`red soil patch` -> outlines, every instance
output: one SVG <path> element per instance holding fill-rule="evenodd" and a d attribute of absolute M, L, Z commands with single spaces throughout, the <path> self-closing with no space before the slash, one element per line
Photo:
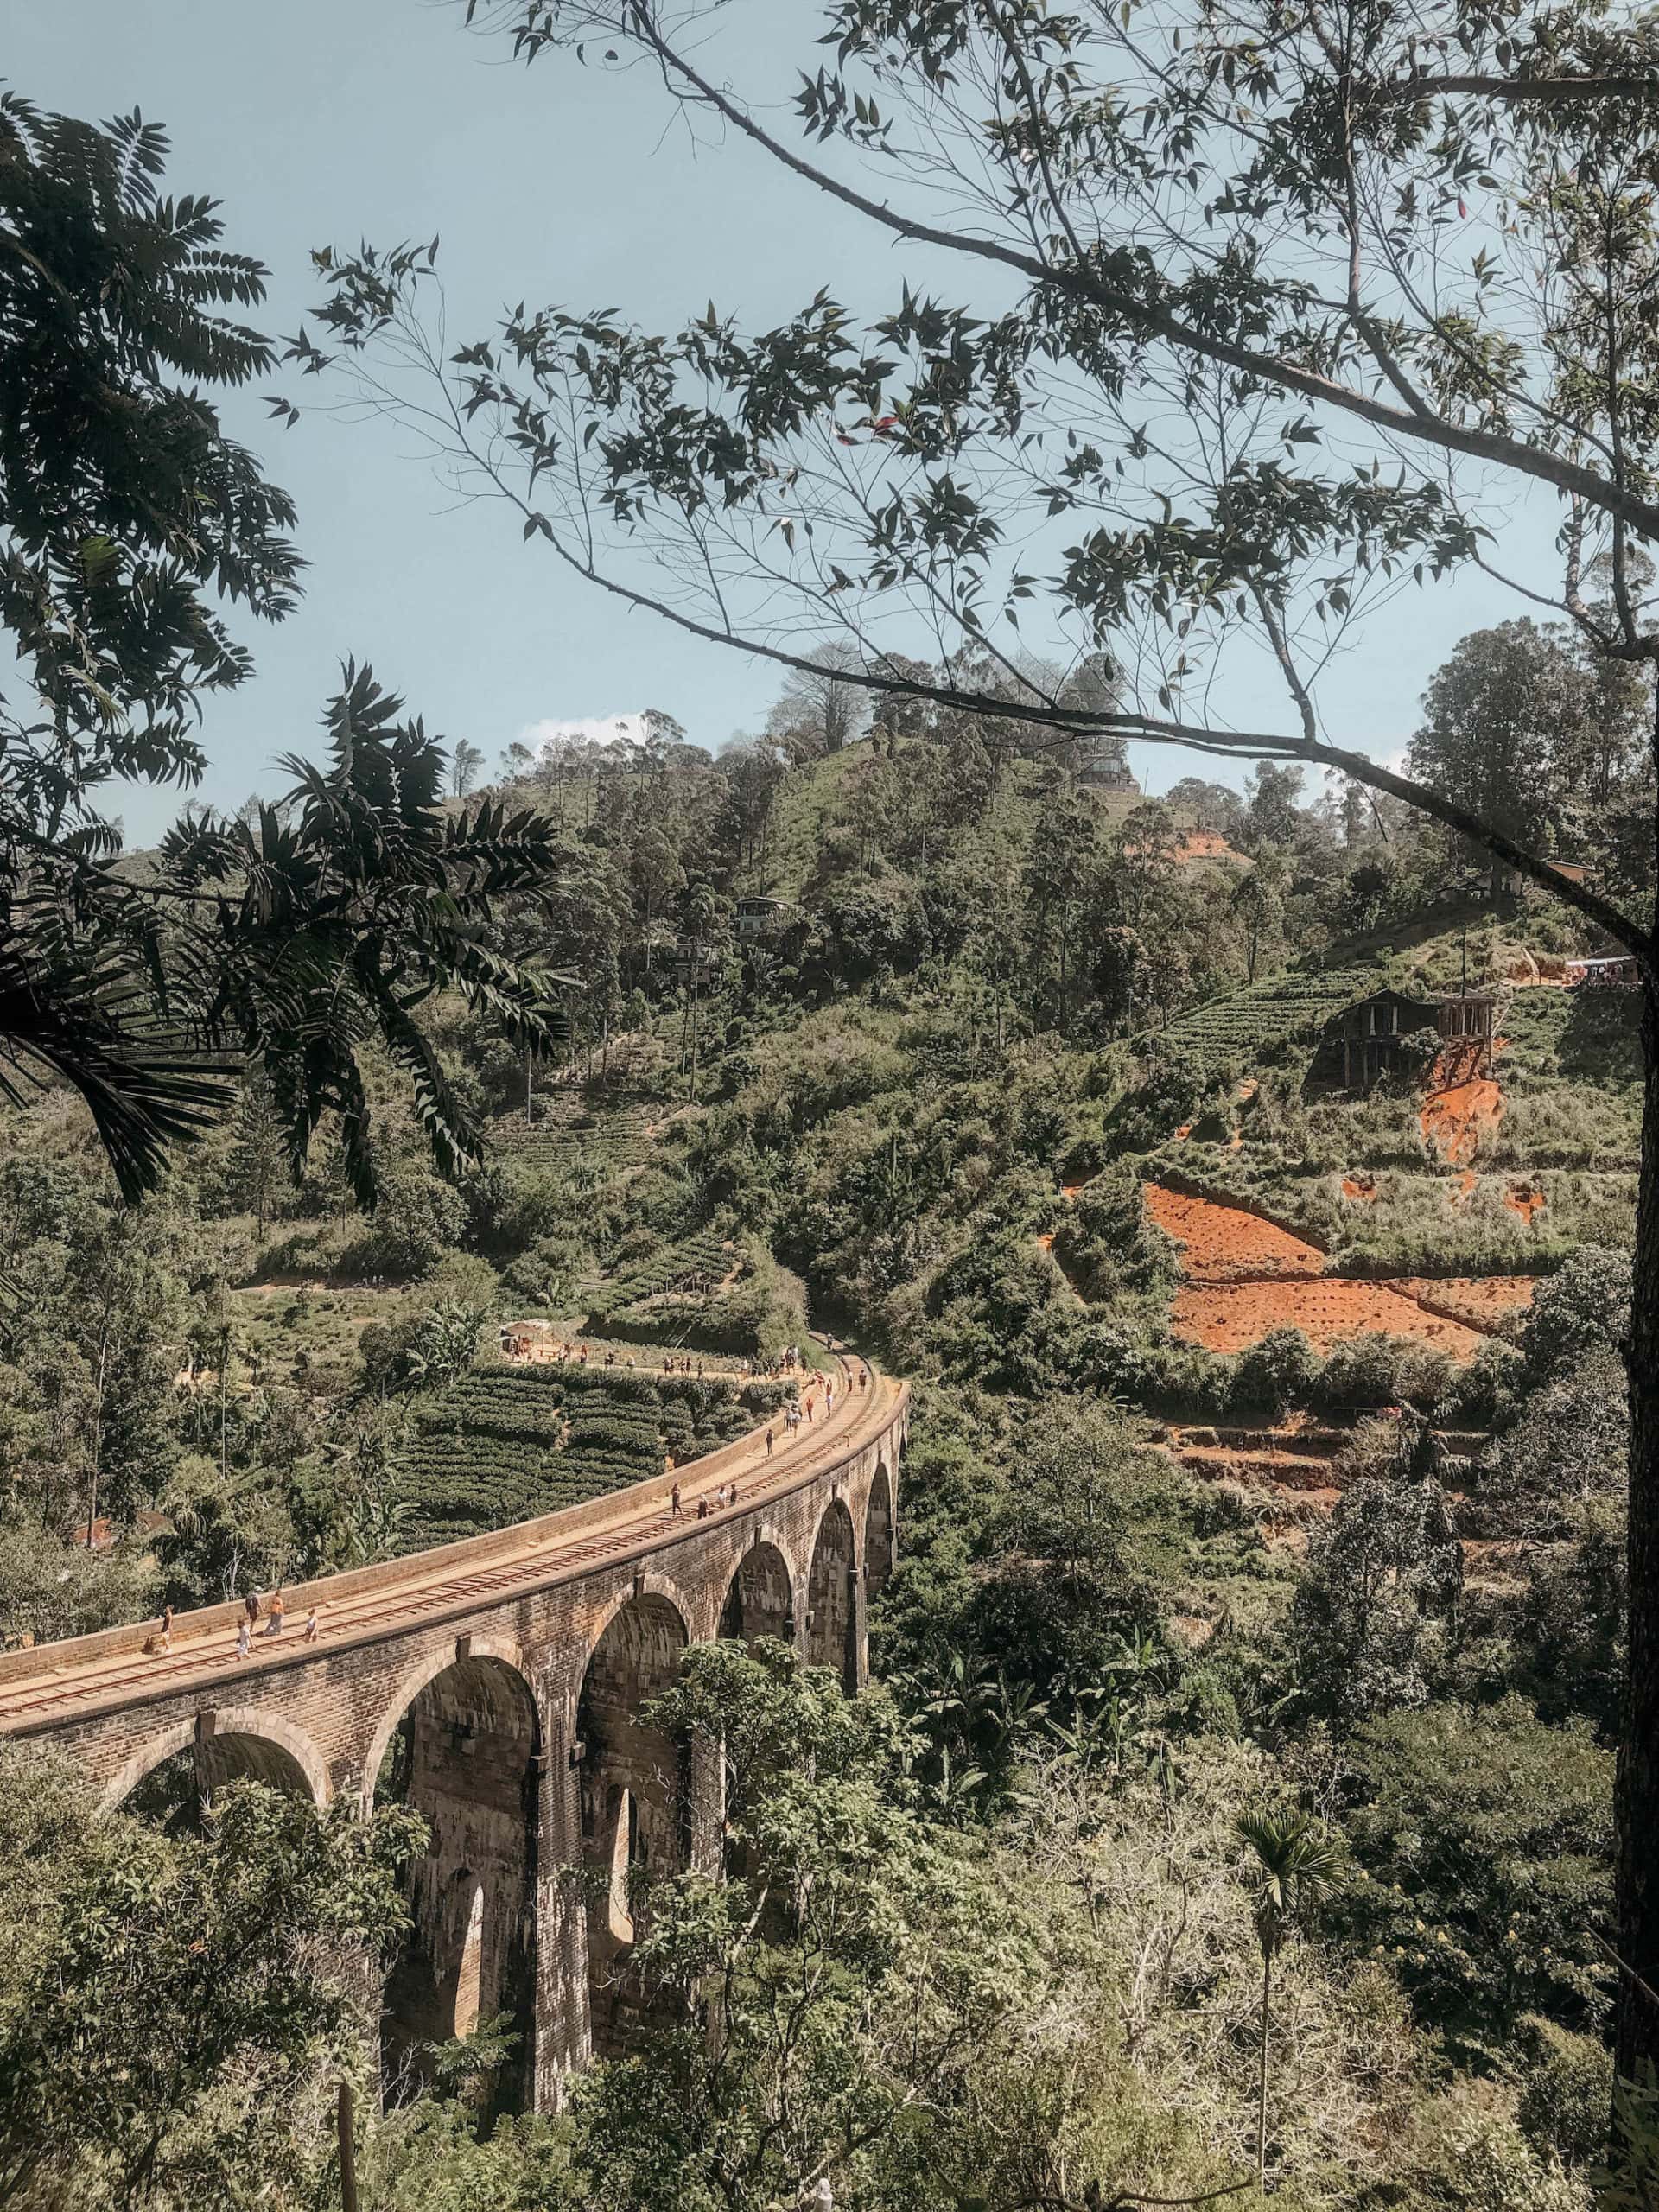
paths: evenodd
<path fill-rule="evenodd" d="M 1039 1248 L 1046 1254 L 1051 1253 L 1055 1241 L 1055 1233 L 1039 1234 L 1036 1239 Z"/>
<path fill-rule="evenodd" d="M 1085 1186 L 1082 1182 L 1061 1185 L 1061 1195 L 1069 1202 L 1074 1201 L 1077 1195 Z"/>
<path fill-rule="evenodd" d="M 1374 1179 L 1368 1175 L 1343 1179 L 1341 1188 L 1344 1197 L 1357 1203 L 1369 1203 L 1376 1201 L 1376 1192 Z"/>
<path fill-rule="evenodd" d="M 1447 1165 L 1465 1167 L 1477 1156 L 1484 1139 L 1495 1131 L 1503 1112 L 1503 1098 L 1498 1084 L 1490 1078 L 1477 1078 L 1432 1092 L 1421 1109 L 1421 1124 L 1424 1138 L 1437 1148 Z"/>
<path fill-rule="evenodd" d="M 1432 1311 L 1471 1327 L 1491 1332 L 1504 1318 L 1530 1307 L 1537 1279 L 1525 1274 L 1480 1278 L 1401 1278 L 1388 1285 Z"/>
<path fill-rule="evenodd" d="M 1230 846 L 1219 832 L 1205 830 L 1193 830 L 1185 833 L 1174 850 L 1173 857 L 1179 863 L 1187 864 L 1204 860 L 1227 861 L 1247 866 L 1244 857 Z"/>
<path fill-rule="evenodd" d="M 1535 1187 L 1516 1184 L 1505 1193 L 1504 1203 L 1529 1227 L 1535 1214 L 1545 1208 L 1547 1202 L 1544 1193 Z"/>
<path fill-rule="evenodd" d="M 1470 1360 L 1484 1339 L 1480 1333 L 1453 1320 L 1428 1313 L 1419 1303 L 1382 1283 L 1330 1279 L 1181 1287 L 1172 1305 L 1172 1326 L 1176 1336 L 1217 1354 L 1244 1351 L 1275 1328 L 1299 1328 L 1321 1355 L 1361 1333 L 1371 1332 L 1425 1343 L 1459 1361 Z"/>
<path fill-rule="evenodd" d="M 1185 1141 L 1189 1139 L 1193 1124 L 1190 1122 L 1177 1128 L 1173 1134 L 1176 1141 Z"/>
<path fill-rule="evenodd" d="M 1144 1202 L 1154 1223 L 1184 1247 L 1183 1274 L 1192 1284 L 1236 1283 L 1249 1278 L 1307 1278 L 1320 1275 L 1325 1262 L 1322 1250 L 1243 1209 L 1193 1198 L 1148 1182 L 1143 1187 Z"/>

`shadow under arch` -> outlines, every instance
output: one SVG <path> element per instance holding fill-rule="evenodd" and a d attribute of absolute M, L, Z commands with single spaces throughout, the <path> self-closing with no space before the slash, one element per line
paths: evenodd
<path fill-rule="evenodd" d="M 410 1931 L 386 1981 L 382 2020 L 382 2063 L 386 2094 L 394 2101 L 424 2086 L 431 2068 L 423 2046 L 443 2043 L 504 2013 L 518 2042 L 490 2085 L 491 2112 L 528 2110 L 531 2096 L 535 2031 L 536 1913 L 542 1728 L 531 1683 L 516 1659 L 474 1643 L 425 1664 L 408 1679 L 378 1734 L 364 1792 L 373 1804 L 403 1803 L 421 1815 L 429 1831 L 427 1849 L 408 1874 Z"/>
<path fill-rule="evenodd" d="M 891 1478 L 885 1461 L 880 1461 L 872 1480 L 865 1513 L 864 1574 L 867 1597 L 873 1601 L 892 1575 L 895 1557 L 893 1496 Z"/>
<path fill-rule="evenodd" d="M 645 1592 L 628 1597 L 613 1610 L 588 1656 L 577 1705 L 580 1833 L 588 1881 L 588 1989 L 592 2046 L 597 2056 L 625 2053 L 648 2010 L 643 1993 L 629 1972 L 629 1954 L 637 1938 L 645 1885 L 684 1867 L 689 1852 L 689 1777 L 680 1745 L 642 1717 L 643 1708 L 672 1685 L 690 1639 L 686 1619 L 677 1605 L 661 1593 Z"/>
<path fill-rule="evenodd" d="M 293 1725 L 254 1707 L 208 1707 L 163 1731 L 138 1749 L 105 1787 L 99 1800 L 101 1813 L 121 1808 L 173 1830 L 199 1827 L 202 1803 L 214 1790 L 238 1781 L 253 1781 L 325 1805 L 329 1795 L 326 1763 L 308 1734 Z"/>
<path fill-rule="evenodd" d="M 856 1578 L 857 1557 L 854 1526 L 849 1508 L 842 1499 L 834 1498 L 821 1516 L 814 1543 L 807 1584 L 806 1657 L 808 1664 L 832 1669 L 837 1675 L 849 1694 L 856 1692 L 858 1678 Z"/>
<path fill-rule="evenodd" d="M 721 1638 L 751 1642 L 767 1637 L 789 1642 L 793 1637 L 793 1586 L 788 1562 L 778 1544 L 762 1534 L 753 1542 L 734 1569 L 721 1614 L 717 1635 Z"/>

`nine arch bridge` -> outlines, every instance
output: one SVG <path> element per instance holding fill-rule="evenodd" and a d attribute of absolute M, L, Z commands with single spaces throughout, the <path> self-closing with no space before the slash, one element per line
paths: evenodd
<path fill-rule="evenodd" d="M 446 2037 L 503 2012 L 522 2024 L 526 2075 L 505 2088 L 516 2101 L 550 2108 L 568 2073 L 625 2045 L 631 2024 L 629 1874 L 719 1864 L 721 1781 L 717 1752 L 682 1755 L 645 1722 L 641 1710 L 669 1684 L 686 1645 L 721 1637 L 783 1637 L 805 1662 L 835 1668 L 849 1691 L 867 1679 L 867 1607 L 895 1557 L 897 1474 L 909 1416 L 907 1389 L 871 1370 L 864 1390 L 843 1370 L 833 1414 L 766 1451 L 760 1431 L 665 1476 L 514 1528 L 295 1588 L 283 1634 L 235 1657 L 239 1603 L 178 1617 L 170 1652 L 145 1651 L 142 1630 L 112 1630 L 0 1656 L 0 1733 L 49 1741 L 80 1765 L 113 1808 L 182 1759 L 201 1788 L 246 1777 L 371 1808 L 378 1788 L 400 1793 L 428 1821 L 431 1841 L 413 1878 L 412 1937 L 386 1989 L 388 2052 Z M 736 1487 L 737 1503 L 696 1519 L 723 1483 Z M 315 1601 L 322 1634 L 308 1645 L 300 1625 Z"/>

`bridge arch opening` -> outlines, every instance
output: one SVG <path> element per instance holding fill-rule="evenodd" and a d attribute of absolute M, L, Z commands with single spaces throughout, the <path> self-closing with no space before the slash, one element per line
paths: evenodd
<path fill-rule="evenodd" d="M 719 1625 L 720 1638 L 751 1642 L 767 1637 L 789 1641 L 793 1634 L 793 1595 L 789 1567 L 780 1549 L 765 1539 L 756 1541 L 739 1562 L 728 1591 Z"/>
<path fill-rule="evenodd" d="M 421 1815 L 429 1831 L 426 1853 L 408 1875 L 411 1928 L 385 1986 L 381 2060 L 387 2097 L 393 2101 L 419 2090 L 431 2072 L 428 2046 L 471 2033 L 481 2023 L 505 2014 L 517 2043 L 488 2088 L 493 2112 L 526 2110 L 531 2101 L 535 2026 L 537 1871 L 541 1735 L 534 1698 L 523 1672 L 509 1659 L 469 1650 L 421 1683 L 383 1733 L 376 1771 L 365 1778 L 376 1804 L 403 1803 Z"/>
<path fill-rule="evenodd" d="M 252 1782 L 320 1803 L 327 1797 L 326 1772 L 319 1753 L 298 1731 L 263 1716 L 206 1710 L 193 1719 L 178 1724 L 138 1751 L 104 1791 L 103 1809 L 119 1808 L 176 1834 L 198 1833 L 214 1793 L 234 1783 Z"/>
<path fill-rule="evenodd" d="M 865 1580 L 867 1596 L 873 1601 L 891 1577 L 894 1561 L 893 1499 L 891 1480 L 885 1463 L 879 1463 L 871 1486 L 865 1516 Z"/>
<path fill-rule="evenodd" d="M 675 1681 L 690 1636 L 677 1606 L 658 1593 L 633 1597 L 614 1614 L 594 1646 L 583 1676 L 577 1712 L 580 1819 L 583 1857 L 589 1872 L 588 1940 L 591 2037 L 595 2055 L 608 2057 L 625 2054 L 647 2015 L 644 1992 L 630 1969 L 630 1954 L 640 1931 L 646 1885 L 683 1868 L 688 1857 L 690 1778 L 680 1745 L 643 1717 L 645 1708 Z"/>
<path fill-rule="evenodd" d="M 835 1670 L 849 1695 L 857 1689 L 858 1675 L 855 1540 L 852 1519 L 846 1503 L 837 1497 L 830 1504 L 820 1521 L 808 1579 L 806 1653 L 808 1663 Z"/>

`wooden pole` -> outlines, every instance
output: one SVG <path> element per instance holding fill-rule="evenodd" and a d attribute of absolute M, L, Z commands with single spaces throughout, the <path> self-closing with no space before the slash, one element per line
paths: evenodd
<path fill-rule="evenodd" d="M 359 2212 L 355 2166 L 353 2110 L 353 2093 L 350 2082 L 343 2080 L 339 2083 L 337 2107 L 337 2127 L 343 2212 Z"/>

